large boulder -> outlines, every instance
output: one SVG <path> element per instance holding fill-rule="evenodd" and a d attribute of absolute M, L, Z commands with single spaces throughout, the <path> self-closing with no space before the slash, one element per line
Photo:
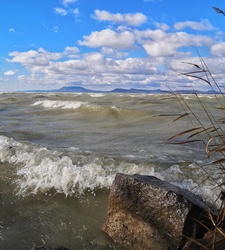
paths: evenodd
<path fill-rule="evenodd" d="M 202 223 L 211 227 L 210 221 L 207 220 L 210 207 L 200 198 L 187 190 L 182 189 L 169 183 L 152 176 L 128 175 L 118 173 L 110 189 L 108 213 L 107 219 L 102 229 L 105 232 L 116 242 L 127 248 L 137 250 L 142 249 L 149 250 L 182 249 L 185 243 L 187 238 L 191 237 L 196 238 L 202 238 L 206 231 L 205 227 L 202 226 Z"/>

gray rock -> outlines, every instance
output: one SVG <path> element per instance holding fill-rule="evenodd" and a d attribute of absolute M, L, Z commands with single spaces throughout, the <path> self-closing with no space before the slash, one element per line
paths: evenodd
<path fill-rule="evenodd" d="M 110 190 L 108 213 L 107 219 L 101 230 L 105 232 L 116 242 L 127 248 L 139 250 L 143 249 L 150 250 L 182 249 L 185 243 L 187 237 L 201 238 L 206 233 L 206 229 L 200 223 L 211 225 L 206 216 L 209 208 L 199 197 L 186 190 L 180 188 L 163 181 L 152 176 L 131 175 L 117 174 Z"/>

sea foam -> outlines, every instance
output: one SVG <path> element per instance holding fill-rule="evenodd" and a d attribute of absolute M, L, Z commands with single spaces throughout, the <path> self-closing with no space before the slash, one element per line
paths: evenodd
<path fill-rule="evenodd" d="M 17 187 L 16 191 L 18 195 L 25 196 L 32 194 L 36 194 L 40 192 L 48 194 L 51 191 L 58 193 L 64 193 L 66 196 L 71 195 L 79 196 L 85 193 L 87 190 L 95 192 L 95 190 L 103 188 L 109 188 L 114 180 L 116 173 L 135 174 L 151 175 L 179 186 L 187 189 L 202 197 L 206 200 L 211 202 L 216 200 L 218 193 L 215 187 L 215 183 L 206 183 L 201 186 L 195 183 L 192 177 L 185 176 L 182 168 L 178 165 L 173 165 L 166 169 L 159 169 L 153 164 L 138 164 L 123 160 L 118 161 L 114 159 L 89 153 L 91 157 L 84 155 L 82 161 L 74 161 L 70 156 L 66 155 L 62 156 L 61 152 L 52 150 L 27 142 L 19 142 L 11 138 L 4 136 L 0 136 L 0 162 L 11 165 L 11 171 L 16 171 L 12 176 L 17 176 L 13 181 Z M 201 175 L 198 169 L 194 174 Z M 80 151 L 76 148 L 74 154 Z"/>
<path fill-rule="evenodd" d="M 59 108 L 64 109 L 77 109 L 81 107 L 82 105 L 86 105 L 87 104 L 86 102 L 76 101 L 62 101 L 46 100 L 41 100 L 43 101 L 38 101 L 31 105 L 33 106 L 37 106 L 39 105 L 45 108 L 51 109 L 55 109 Z"/>
<path fill-rule="evenodd" d="M 59 152 L 50 150 L 30 143 L 22 142 L 24 143 L 18 142 L 10 138 L 4 136 L 0 136 L 0 162 L 11 164 L 15 167 L 16 174 L 18 178 L 15 181 L 18 188 L 18 195 L 23 195 L 35 194 L 39 192 L 47 192 L 52 189 L 59 193 L 64 193 L 66 196 L 74 194 L 79 195 L 83 194 L 87 189 L 92 191 L 99 188 L 109 188 L 117 172 L 121 172 L 129 174 L 133 174 L 140 172 L 147 174 L 150 171 L 141 171 L 141 168 L 135 164 L 126 163 L 122 163 L 117 166 L 117 163 L 110 159 L 107 164 L 96 156 L 92 161 L 83 162 L 82 164 L 78 161 L 74 163 L 69 156 L 65 156 L 61 157 Z"/>

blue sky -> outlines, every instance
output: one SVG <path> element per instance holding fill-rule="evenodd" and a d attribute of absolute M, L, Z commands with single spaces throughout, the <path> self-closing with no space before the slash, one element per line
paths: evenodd
<path fill-rule="evenodd" d="M 54 89 L 66 86 L 81 86 L 92 89 L 103 90 L 110 90 L 117 87 L 150 89 L 172 87 L 184 88 L 192 86 L 196 89 L 208 89 L 206 83 L 182 76 L 179 72 L 185 72 L 190 67 L 182 62 L 198 63 L 199 59 L 193 46 L 198 49 L 219 84 L 223 85 L 225 77 L 225 16 L 218 13 L 211 7 L 215 6 L 225 11 L 225 2 L 217 0 L 213 1 L 197 0 L 182 1 L 172 0 L 6 0 L 1 0 L 0 5 L 0 91 L 14 91 L 38 89 Z"/>

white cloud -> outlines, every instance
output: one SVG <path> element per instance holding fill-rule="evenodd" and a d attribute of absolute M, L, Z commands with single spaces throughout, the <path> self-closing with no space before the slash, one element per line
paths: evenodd
<path fill-rule="evenodd" d="M 58 86 L 78 82 L 83 85 L 92 85 L 99 89 L 103 86 L 108 86 L 112 88 L 119 86 L 129 87 L 133 84 L 140 87 L 143 85 L 156 84 L 170 84 L 170 82 L 175 82 L 190 85 L 193 80 L 177 74 L 177 70 L 181 71 L 187 66 L 180 63 L 183 61 L 192 61 L 191 47 L 187 53 L 187 47 L 191 45 L 198 48 L 204 46 L 211 49 L 211 54 L 215 56 L 208 62 L 215 74 L 218 73 L 220 83 L 225 76 L 225 62 L 221 60 L 217 61 L 217 56 L 221 56 L 225 57 L 225 42 L 215 44 L 214 40 L 208 36 L 192 34 L 187 32 L 174 32 L 166 23 L 155 23 L 156 29 L 149 29 L 143 30 L 122 25 L 115 28 L 110 28 L 92 32 L 78 41 L 78 47 L 66 47 L 62 52 L 54 53 L 48 51 L 42 48 L 23 52 L 15 51 L 9 54 L 8 62 L 21 64 L 29 72 L 18 77 L 21 83 L 40 84 L 58 84 Z M 107 12 L 106 19 L 116 20 L 115 16 Z M 122 15 L 121 19 L 117 19 L 121 24 L 125 19 L 125 15 Z M 68 14 L 72 14 L 72 9 L 65 8 Z M 89 47 L 85 52 L 85 48 L 79 49 L 79 46 L 85 46 Z M 4 73 L 9 75 L 13 73 L 9 71 Z M 187 27 L 180 24 L 178 27 Z M 104 13 L 100 13 L 102 19 Z M 196 86 L 200 86 L 200 82 Z"/>
<path fill-rule="evenodd" d="M 137 39 L 142 45 L 148 55 L 153 56 L 171 56 L 176 54 L 178 49 L 184 47 L 190 46 L 190 45 L 198 47 L 203 46 L 211 46 L 213 43 L 213 39 L 209 38 L 208 36 L 192 35 L 185 32 L 183 32 L 167 33 L 161 30 L 153 30 L 147 29 L 149 30 L 141 31 L 136 31 Z"/>
<path fill-rule="evenodd" d="M 59 29 L 59 27 L 58 26 L 54 26 L 53 28 L 53 32 L 56 33 L 58 33 Z"/>
<path fill-rule="evenodd" d="M 166 23 L 162 23 L 156 22 L 154 23 L 157 28 L 161 30 L 166 31 L 170 29 L 170 28 Z"/>
<path fill-rule="evenodd" d="M 128 57 L 129 55 L 129 53 L 127 52 L 121 52 L 117 50 L 107 47 L 103 47 L 102 46 L 101 51 L 102 54 L 110 56 L 112 58 L 121 58 Z"/>
<path fill-rule="evenodd" d="M 87 63 L 92 64 L 96 65 L 95 66 L 99 65 L 97 66 L 103 65 L 105 64 L 105 60 L 104 56 L 100 53 L 93 53 L 89 54 L 85 56 L 84 55 L 84 59 Z"/>
<path fill-rule="evenodd" d="M 70 8 L 66 6 L 68 5 L 65 5 L 65 8 L 62 8 L 58 7 L 54 8 L 54 12 L 59 15 L 63 16 L 72 15 L 75 17 L 76 21 L 79 21 L 78 18 L 80 14 L 80 12 L 78 8 Z"/>
<path fill-rule="evenodd" d="M 50 60 L 56 60 L 60 59 L 62 55 L 59 53 L 52 53 L 48 52 L 42 48 L 40 48 L 37 50 L 38 51 L 32 50 L 25 52 L 17 52 L 19 51 L 12 52 L 8 55 L 14 58 L 6 60 L 9 62 L 13 62 L 20 63 L 25 66 L 28 67 L 32 68 L 34 66 L 46 66 L 48 65 Z"/>
<path fill-rule="evenodd" d="M 26 76 L 24 75 L 20 75 L 19 77 L 18 75 L 18 80 L 21 80 L 19 81 L 24 80 L 26 79 Z"/>
<path fill-rule="evenodd" d="M 199 22 L 190 21 L 180 22 L 176 22 L 178 23 L 174 24 L 174 28 L 178 30 L 183 30 L 181 29 L 189 28 L 195 30 L 209 30 L 207 31 L 215 29 L 207 19 L 204 19 Z"/>
<path fill-rule="evenodd" d="M 90 36 L 84 36 L 84 40 L 82 41 L 78 41 L 79 45 L 87 46 L 92 48 L 105 47 L 110 47 L 114 49 L 118 49 L 121 50 L 130 48 L 134 47 L 134 45 L 135 37 L 133 33 L 129 31 L 117 32 L 113 30 L 109 29 L 106 29 L 99 32 L 98 31 L 92 32 Z"/>
<path fill-rule="evenodd" d="M 22 35 L 22 31 L 21 33 L 20 31 L 13 28 L 11 28 L 7 31 L 11 34 Z"/>
<path fill-rule="evenodd" d="M 211 49 L 211 54 L 217 56 L 221 57 L 225 57 L 225 42 L 220 42 L 222 43 L 218 43 L 212 46 Z"/>
<path fill-rule="evenodd" d="M 5 72 L 4 71 L 4 75 L 8 76 L 12 76 L 12 75 L 16 74 L 16 71 L 10 70 Z"/>
<path fill-rule="evenodd" d="M 95 86 L 100 89 L 104 86 L 114 87 L 119 86 L 129 87 L 133 84 L 140 87 L 145 85 L 154 84 L 154 86 L 158 85 L 170 85 L 170 83 L 175 82 L 179 84 L 191 85 L 193 80 L 178 74 L 186 69 L 188 67 L 180 62 L 185 61 L 196 63 L 198 62 L 198 58 L 194 58 L 189 54 L 181 54 L 177 53 L 177 56 L 169 57 L 134 58 L 115 59 L 111 58 L 106 58 L 101 52 L 96 52 L 80 55 L 77 47 L 67 47 L 60 53 L 51 53 L 41 48 L 36 51 L 20 52 L 11 53 L 12 58 L 10 62 L 19 62 L 29 70 L 32 74 L 20 75 L 18 78 L 21 84 L 32 84 L 39 83 L 39 86 L 42 85 L 54 84 L 60 86 L 77 82 L 84 85 Z M 219 60 L 216 58 L 207 62 L 214 72 L 219 74 L 218 82 L 222 82 L 225 76 L 225 64 L 224 59 Z M 65 58 L 61 62 L 61 58 L 65 56 L 71 56 L 72 54 L 78 58 L 71 59 Z M 40 61 L 44 54 L 48 63 L 41 64 Z M 196 89 L 204 83 L 196 81 L 195 85 Z"/>
<path fill-rule="evenodd" d="M 62 4 L 65 6 L 69 5 L 70 4 L 74 3 L 78 0 L 62 0 Z"/>
<path fill-rule="evenodd" d="M 76 58 L 78 57 L 79 49 L 76 47 L 67 47 L 63 50 L 65 51 L 61 54 L 65 57 L 72 58 Z"/>
<path fill-rule="evenodd" d="M 61 15 L 62 16 L 66 16 L 67 14 L 67 10 L 66 10 L 62 8 L 56 7 L 58 8 L 54 8 L 55 13 Z"/>
<path fill-rule="evenodd" d="M 165 40 L 167 36 L 167 33 L 164 31 L 159 29 L 155 30 L 148 29 L 144 30 L 141 30 L 143 31 L 137 30 L 134 31 L 136 35 L 136 38 L 140 43 L 143 38 L 146 42 L 148 40 L 152 41 L 156 40 L 154 41 L 159 41 L 164 39 Z"/>
<path fill-rule="evenodd" d="M 113 14 L 109 12 L 104 10 L 100 11 L 101 10 L 95 10 L 94 13 L 93 18 L 94 18 L 100 21 L 107 21 L 116 23 L 120 23 L 125 24 L 131 26 L 139 26 L 147 21 L 147 17 L 143 14 L 142 13 L 128 14 L 123 14 L 119 13 Z"/>
<path fill-rule="evenodd" d="M 15 29 L 14 28 L 10 28 L 9 31 L 9 33 L 14 34 L 12 33 L 16 33 Z"/>
<path fill-rule="evenodd" d="M 80 13 L 79 9 L 77 8 L 75 8 L 75 10 L 74 8 L 72 12 L 75 17 L 75 18 L 79 18 L 78 17 Z"/>
<path fill-rule="evenodd" d="M 60 56 L 56 57 L 55 53 L 51 53 L 41 48 L 36 51 L 20 52 L 13 52 L 9 55 L 13 57 L 10 61 L 20 63 L 28 69 L 32 74 L 29 76 L 22 75 L 18 78 L 21 81 L 27 81 L 32 82 L 32 79 L 37 80 L 39 74 L 44 75 L 44 79 L 41 80 L 41 84 L 53 82 L 53 78 L 56 84 L 61 83 L 65 84 L 71 81 L 78 81 L 85 83 L 93 81 L 93 84 L 106 84 L 121 83 L 122 77 L 124 80 L 124 74 L 127 74 L 126 78 L 129 79 L 133 78 L 133 82 L 135 78 L 147 81 L 143 74 L 148 74 L 149 75 L 158 70 L 153 65 L 153 61 L 146 59 L 127 58 L 123 60 L 115 60 L 111 58 L 105 58 L 102 53 L 88 53 L 77 59 L 61 61 L 55 61 L 56 58 L 60 59 Z M 62 53 L 58 53 L 62 56 L 67 54 L 69 55 L 80 52 L 74 47 L 67 47 Z M 132 77 L 128 75 L 135 75 Z M 139 76 L 143 75 L 143 77 Z"/>

